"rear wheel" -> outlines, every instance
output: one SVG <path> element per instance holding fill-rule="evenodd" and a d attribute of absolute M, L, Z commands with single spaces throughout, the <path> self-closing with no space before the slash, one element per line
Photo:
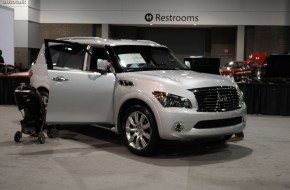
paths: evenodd
<path fill-rule="evenodd" d="M 127 146 L 131 152 L 138 155 L 147 156 L 155 153 L 159 145 L 159 137 L 157 127 L 154 116 L 147 108 L 140 105 L 134 105 L 129 108 L 125 113 L 122 124 L 122 129 L 123 137 Z"/>
<path fill-rule="evenodd" d="M 22 133 L 19 131 L 17 131 L 14 136 L 14 141 L 16 142 L 20 142 L 20 140 L 22 137 Z"/>
<path fill-rule="evenodd" d="M 56 138 L 58 136 L 58 132 L 57 129 L 53 128 L 54 129 L 48 129 L 47 132 L 47 136 L 50 138 Z"/>

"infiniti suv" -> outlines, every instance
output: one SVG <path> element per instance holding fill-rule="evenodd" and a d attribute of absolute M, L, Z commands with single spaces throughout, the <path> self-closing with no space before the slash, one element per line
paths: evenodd
<path fill-rule="evenodd" d="M 125 143 L 131 152 L 140 155 L 149 155 L 155 152 L 160 144 L 160 140 L 190 141 L 201 139 L 217 139 L 221 142 L 226 142 L 233 134 L 244 131 L 246 123 L 246 108 L 242 94 L 237 85 L 231 78 L 208 74 L 193 72 L 183 63 L 166 47 L 151 41 L 137 40 L 113 40 L 91 37 L 73 37 L 54 40 L 46 40 L 32 68 L 33 74 L 31 78 L 31 84 L 39 90 L 46 105 L 46 124 L 90 124 L 111 130 L 123 136 Z"/>

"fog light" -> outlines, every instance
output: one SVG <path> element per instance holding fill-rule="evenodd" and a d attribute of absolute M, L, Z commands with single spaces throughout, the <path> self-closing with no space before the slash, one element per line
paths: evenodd
<path fill-rule="evenodd" d="M 176 124 L 174 128 L 176 132 L 181 132 L 184 128 L 182 124 Z"/>

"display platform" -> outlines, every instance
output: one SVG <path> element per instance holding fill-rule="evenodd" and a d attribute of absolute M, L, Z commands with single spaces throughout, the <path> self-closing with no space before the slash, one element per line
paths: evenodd
<path fill-rule="evenodd" d="M 247 110 L 248 114 L 252 114 L 273 115 L 290 116 L 290 84 L 245 84 L 242 83 L 238 84 L 241 90 L 243 91 L 244 95 L 244 99 L 247 106 Z"/>

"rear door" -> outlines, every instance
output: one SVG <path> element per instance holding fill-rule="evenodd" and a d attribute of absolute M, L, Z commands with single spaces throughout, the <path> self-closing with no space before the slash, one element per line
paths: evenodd
<path fill-rule="evenodd" d="M 49 91 L 49 98 L 46 119 L 47 123 L 92 123 L 113 124 L 113 99 L 115 80 L 115 75 L 112 73 L 101 74 L 95 70 L 86 70 L 88 60 L 96 63 L 96 59 L 91 57 L 86 50 L 87 45 L 83 45 L 69 42 L 54 40 L 46 40 L 45 43 L 46 50 L 45 50 L 48 69 L 48 73 L 50 82 Z"/>

